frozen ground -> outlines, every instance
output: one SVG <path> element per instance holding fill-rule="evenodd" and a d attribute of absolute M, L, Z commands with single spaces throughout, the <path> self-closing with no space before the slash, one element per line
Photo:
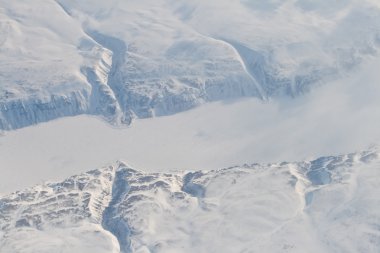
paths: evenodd
<path fill-rule="evenodd" d="M 58 250 L 63 253 L 156 252 L 259 252 L 362 253 L 377 253 L 380 249 L 380 222 L 379 157 L 376 150 L 334 157 L 323 157 L 316 160 L 294 163 L 244 165 L 221 170 L 188 172 L 184 171 L 149 173 L 133 169 L 123 163 L 71 177 L 63 182 L 40 185 L 0 198 L 0 251 L 7 253 L 51 252 Z"/>

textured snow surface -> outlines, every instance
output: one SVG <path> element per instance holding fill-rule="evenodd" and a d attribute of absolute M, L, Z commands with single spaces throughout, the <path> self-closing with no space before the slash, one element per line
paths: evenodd
<path fill-rule="evenodd" d="M 122 163 L 74 176 L 62 182 L 44 184 L 0 198 L 0 251 L 5 253 L 32 252 L 55 252 L 59 247 L 59 252 L 85 253 L 90 252 L 314 252 L 362 252 L 375 253 L 380 251 L 380 191 L 380 159 L 376 150 L 334 157 L 323 157 L 316 160 L 296 163 L 255 164 L 210 171 L 149 173 L 133 169 Z"/>
<path fill-rule="evenodd" d="M 61 117 L 82 114 L 100 115 L 113 123 L 129 123 L 135 117 L 142 118 L 172 114 L 211 101 L 247 96 L 267 99 L 282 94 L 295 96 L 309 90 L 311 86 L 326 84 L 343 76 L 371 58 L 377 57 L 380 43 L 380 6 L 377 0 L 342 0 L 330 2 L 303 0 L 271 1 L 245 0 L 210 0 L 206 1 L 164 0 L 113 0 L 109 1 L 89 0 L 80 1 L 68 0 L 49 0 L 21 1 L 0 0 L 0 129 L 14 129 Z"/>

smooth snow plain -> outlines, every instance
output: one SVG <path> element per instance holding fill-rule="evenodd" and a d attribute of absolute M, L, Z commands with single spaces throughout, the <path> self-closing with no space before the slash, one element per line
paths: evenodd
<path fill-rule="evenodd" d="M 292 99 L 286 98 L 265 102 L 253 98 L 207 104 L 186 112 L 170 116 L 139 120 L 127 128 L 113 128 L 107 123 L 95 117 L 81 116 L 61 119 L 14 131 L 6 132 L 0 139 L 0 192 L 8 192 L 27 187 L 45 180 L 57 180 L 119 160 L 125 161 L 139 169 L 149 171 L 159 171 L 171 169 L 214 169 L 247 163 L 264 162 L 300 161 L 326 155 L 333 155 L 362 150 L 380 143 L 380 102 L 378 98 L 380 94 L 378 71 L 379 62 L 375 59 L 369 64 L 363 66 L 337 82 L 333 82 L 323 86 L 306 95 Z"/>

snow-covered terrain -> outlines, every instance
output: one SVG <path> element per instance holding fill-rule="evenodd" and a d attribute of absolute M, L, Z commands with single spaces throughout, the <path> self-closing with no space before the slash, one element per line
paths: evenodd
<path fill-rule="evenodd" d="M 84 253 L 89 252 L 221 252 L 327 252 L 377 253 L 380 249 L 380 222 L 379 155 L 376 150 L 334 157 L 323 157 L 316 160 L 295 163 L 255 164 L 210 171 L 149 173 L 133 169 L 122 163 L 69 178 L 59 183 L 47 183 L 0 198 L 0 251 L 5 253 L 56 252 Z"/>
<path fill-rule="evenodd" d="M 121 159 L 127 159 L 132 165 L 150 171 L 161 171 L 168 168 L 213 169 L 245 163 L 262 162 L 295 161 L 362 150 L 372 145 L 380 145 L 380 85 L 380 60 L 377 53 L 379 42 L 379 7 L 376 1 L 337 1 L 328 5 L 309 1 L 274 1 L 264 4 L 260 1 L 194 1 L 190 2 L 162 0 L 156 1 L 91 1 L 44 1 L 38 2 L 0 0 L 1 25 L 0 70 L 0 129 L 17 128 L 63 116 L 82 114 L 103 115 L 108 121 L 128 123 L 135 116 L 144 117 L 169 114 L 187 109 L 207 101 L 223 99 L 223 102 L 203 105 L 194 110 L 168 117 L 140 120 L 127 129 L 116 130 L 90 117 L 83 116 L 63 119 L 34 127 L 6 133 L 0 140 L 0 192 L 10 192 L 49 179 L 58 180 Z M 311 84 L 319 86 L 300 96 L 295 96 Z M 265 99 L 237 99 L 241 96 L 257 96 Z M 288 83 L 275 81 L 288 79 L 304 81 Z M 322 73 L 317 79 L 311 78 L 311 68 L 313 73 Z M 296 97 L 280 96 L 281 90 Z M 300 73 L 312 79 L 294 78 Z M 245 82 L 237 76 L 245 76 L 251 81 Z M 233 83 L 221 81 L 227 78 L 235 79 Z M 262 78 L 266 73 L 272 77 L 277 80 Z M 195 79 L 199 81 L 190 85 L 185 83 Z M 334 75 L 325 69 L 337 69 Z M 261 56 L 252 52 L 249 48 L 259 51 Z M 226 18 L 216 18 L 223 13 Z"/>
<path fill-rule="evenodd" d="M 100 115 L 113 123 L 130 123 L 132 119 L 173 114 L 210 101 L 247 96 L 252 96 L 263 99 L 275 97 L 280 94 L 295 96 L 309 90 L 311 86 L 320 85 L 339 78 L 374 57 L 378 57 L 380 41 L 380 6 L 377 0 L 341 0 L 332 2 L 303 0 L 272 1 L 248 0 L 210 0 L 206 1 L 164 0 L 113 0 L 109 1 L 91 0 L 76 1 L 72 0 L 22 0 L 16 1 L 0 0 L 0 129 L 14 129 L 61 117 L 82 114 Z"/>
<path fill-rule="evenodd" d="M 380 0 L 33 0 L 0 0 L 0 253 L 96 253 L 211 252 L 380 253 L 380 154 L 376 147 L 380 147 Z"/>
<path fill-rule="evenodd" d="M 284 98 L 264 103 L 255 98 L 230 100 L 202 105 L 195 109 L 169 116 L 138 120 L 128 128 L 114 128 L 96 118 L 83 115 L 54 121 L 5 133 L 0 139 L 0 192 L 5 193 L 25 188 L 45 180 L 58 180 L 99 167 L 117 160 L 125 160 L 134 167 L 150 172 L 164 171 L 168 169 L 214 169 L 247 163 L 264 162 L 296 161 L 363 150 L 373 145 L 380 146 L 380 109 L 379 61 L 375 59 L 357 69 L 350 75 L 338 81 L 330 83 L 304 95 L 294 98 Z"/>

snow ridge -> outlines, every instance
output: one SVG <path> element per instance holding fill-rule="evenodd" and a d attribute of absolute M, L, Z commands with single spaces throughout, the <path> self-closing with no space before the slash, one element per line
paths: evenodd
<path fill-rule="evenodd" d="M 15 193 L 0 199 L 0 248 L 1 252 L 47 252 L 57 247 L 66 252 L 92 252 L 78 248 L 84 241 L 74 242 L 63 248 L 56 239 L 57 235 L 72 240 L 70 235 L 76 232 L 100 245 L 95 252 L 190 252 L 237 252 L 262 249 L 266 252 L 342 252 L 378 252 L 380 238 L 376 229 L 379 223 L 377 186 L 380 180 L 378 176 L 379 156 L 378 151 L 367 151 L 335 157 L 324 157 L 309 162 L 247 165 L 212 171 L 157 173 L 147 173 L 133 169 L 122 163 L 69 178 L 61 183 L 51 183 Z M 42 247 L 39 242 L 47 241 L 47 237 L 54 243 Z M 21 242 L 17 238 L 22 235 L 26 237 L 19 247 L 14 246 Z M 216 237 L 223 240 L 212 240 Z"/>

